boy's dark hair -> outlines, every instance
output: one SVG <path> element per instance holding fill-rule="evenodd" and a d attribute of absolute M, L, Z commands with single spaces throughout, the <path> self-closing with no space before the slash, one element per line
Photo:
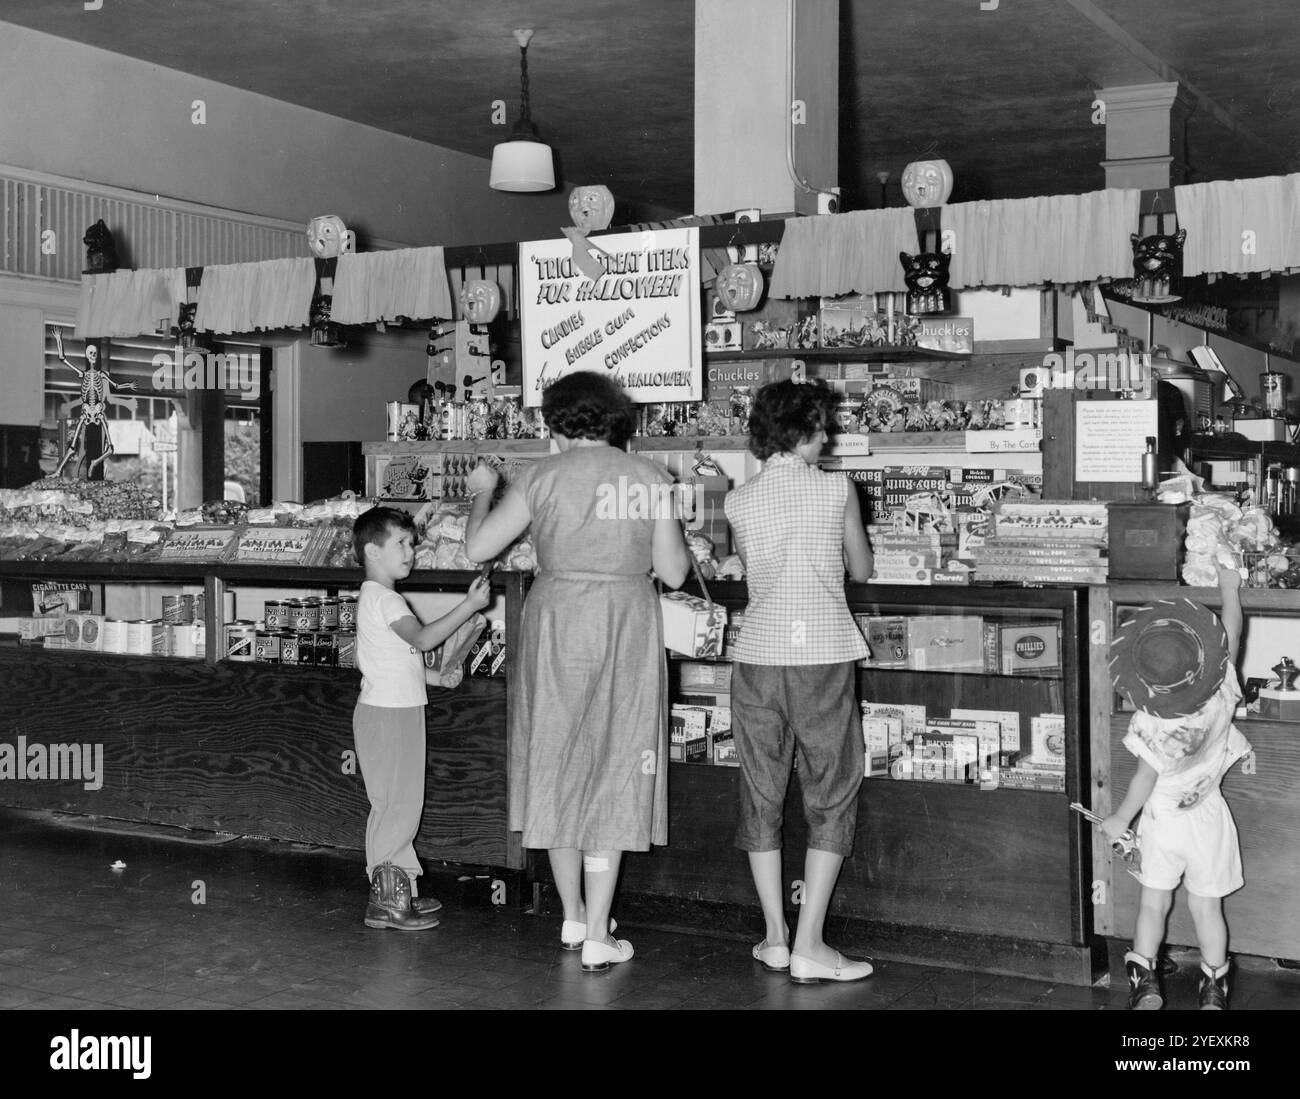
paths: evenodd
<path fill-rule="evenodd" d="M 834 422 L 834 413 L 840 397 L 819 379 L 814 379 L 806 382 L 780 381 L 763 386 L 756 395 L 749 417 L 749 449 L 758 459 L 766 459 L 776 454 L 790 452 L 817 432 Z"/>
<path fill-rule="evenodd" d="M 621 385 L 611 378 L 587 370 L 564 375 L 546 388 L 542 396 L 542 414 L 550 433 L 573 439 L 601 440 L 617 447 L 624 446 L 633 433 L 635 422 L 633 402 Z"/>
<path fill-rule="evenodd" d="M 376 506 L 358 516 L 354 523 L 353 534 L 353 544 L 355 559 L 363 568 L 366 564 L 364 552 L 365 546 L 369 544 L 381 544 L 386 541 L 391 531 L 409 531 L 413 536 L 416 532 L 415 520 L 410 513 L 400 509 L 386 506 Z"/>

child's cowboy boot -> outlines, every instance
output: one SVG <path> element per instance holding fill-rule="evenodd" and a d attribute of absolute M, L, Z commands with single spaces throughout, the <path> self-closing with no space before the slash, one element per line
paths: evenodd
<path fill-rule="evenodd" d="M 418 914 L 427 914 L 439 911 L 443 908 L 442 902 L 432 897 L 423 897 L 416 895 L 415 879 L 408 874 L 408 879 L 411 884 L 411 908 Z"/>
<path fill-rule="evenodd" d="M 1129 987 L 1128 1010 L 1159 1010 L 1163 1005 L 1163 997 L 1160 987 L 1154 959 L 1148 959 L 1130 950 L 1124 958 Z"/>
<path fill-rule="evenodd" d="M 1230 962 L 1226 961 L 1219 967 L 1212 967 L 1201 961 L 1201 974 L 1198 990 L 1200 1010 L 1228 1010 L 1228 975 Z"/>
<path fill-rule="evenodd" d="M 373 871 L 369 902 L 366 909 L 365 926 L 373 928 L 392 928 L 400 930 L 422 930 L 437 926 L 439 921 L 432 913 L 415 911 L 412 906 L 410 882 L 404 870 L 386 862 Z"/>

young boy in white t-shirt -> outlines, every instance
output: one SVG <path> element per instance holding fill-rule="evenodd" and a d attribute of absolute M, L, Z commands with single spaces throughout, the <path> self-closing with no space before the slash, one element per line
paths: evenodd
<path fill-rule="evenodd" d="M 442 684 L 437 673 L 426 669 L 422 653 L 446 643 L 463 655 L 486 622 L 476 612 L 491 603 L 490 584 L 481 576 L 472 583 L 464 600 L 447 614 L 424 626 L 393 587 L 410 573 L 414 558 L 415 522 L 409 514 L 396 508 L 374 507 L 357 518 L 354 525 L 354 553 L 367 574 L 358 596 L 356 658 L 363 680 L 353 719 L 355 745 L 371 807 L 366 828 L 367 879 L 372 884 L 364 923 L 369 927 L 420 930 L 437 926 L 438 900 L 418 897 L 415 880 L 422 872 L 413 846 L 423 809 L 425 789 L 425 731 L 426 681 Z"/>
<path fill-rule="evenodd" d="M 1120 625 L 1111 647 L 1110 669 L 1115 688 L 1136 706 L 1123 745 L 1138 758 L 1138 769 L 1120 805 L 1099 826 L 1109 841 L 1117 839 L 1141 811 L 1137 835 L 1141 853 L 1141 892 L 1132 949 L 1125 955 L 1130 1010 L 1158 1010 L 1164 1003 L 1156 962 L 1175 888 L 1184 883 L 1202 957 L 1198 995 L 1200 1010 L 1228 1009 L 1228 932 L 1221 899 L 1244 885 L 1237 830 L 1219 786 L 1225 773 L 1252 748 L 1232 721 L 1242 694 L 1235 666 L 1242 629 L 1239 572 L 1220 566 L 1221 617 L 1187 598 L 1159 600 Z"/>

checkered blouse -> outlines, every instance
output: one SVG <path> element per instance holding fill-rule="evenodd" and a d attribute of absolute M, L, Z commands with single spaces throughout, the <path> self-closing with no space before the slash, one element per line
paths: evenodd
<path fill-rule="evenodd" d="M 767 459 L 760 474 L 726 496 L 725 511 L 746 568 L 749 602 L 733 658 L 742 663 L 777 665 L 809 665 L 838 663 L 866 658 L 869 650 L 848 609 L 844 592 L 845 567 L 842 555 L 845 510 L 849 483 L 846 477 L 821 471 L 794 454 L 780 454 Z"/>

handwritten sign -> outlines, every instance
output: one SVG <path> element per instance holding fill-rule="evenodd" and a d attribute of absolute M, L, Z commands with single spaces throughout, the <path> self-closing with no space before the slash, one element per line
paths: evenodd
<path fill-rule="evenodd" d="M 598 248 L 599 278 L 588 278 L 574 258 L 574 249 L 584 245 L 564 239 L 527 242 L 520 244 L 520 298 L 522 306 L 523 399 L 527 406 L 540 406 L 543 388 L 566 374 L 587 370 L 614 378 L 624 386 L 634 402 L 649 403 L 701 400 L 702 391 L 701 307 L 698 229 L 686 228 L 600 236 L 590 240 L 587 247 Z"/>
<path fill-rule="evenodd" d="M 172 532 L 160 551 L 159 560 L 210 561 L 221 561 L 236 536 L 233 527 L 212 528 L 178 529 Z"/>

